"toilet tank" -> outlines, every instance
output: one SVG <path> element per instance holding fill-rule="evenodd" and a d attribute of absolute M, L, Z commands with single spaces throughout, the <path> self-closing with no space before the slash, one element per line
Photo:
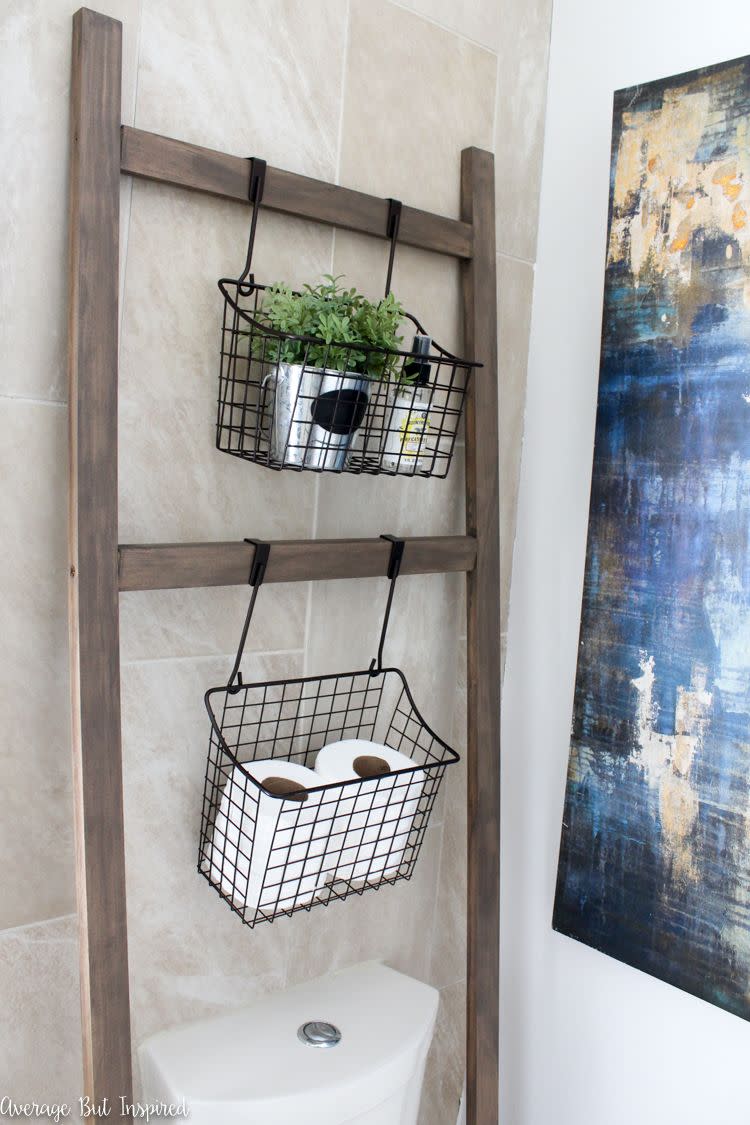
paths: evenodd
<path fill-rule="evenodd" d="M 438 1004 L 437 990 L 377 962 L 363 963 L 261 999 L 252 1006 L 216 1018 L 158 1033 L 138 1049 L 145 1101 L 178 1104 L 185 1098 L 192 1125 L 416 1125 L 425 1061 L 434 1028 Z"/>

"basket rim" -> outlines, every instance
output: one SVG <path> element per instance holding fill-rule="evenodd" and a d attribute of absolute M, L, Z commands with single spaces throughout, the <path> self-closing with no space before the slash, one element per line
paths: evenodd
<path fill-rule="evenodd" d="M 379 673 L 372 674 L 368 669 L 330 673 L 324 675 L 290 678 L 241 684 L 233 688 L 221 684 L 205 691 L 204 701 L 213 730 L 217 737 L 222 750 L 249 781 L 266 796 L 281 802 L 290 798 L 269 793 L 262 786 L 246 769 L 229 746 L 221 730 L 211 703 L 212 697 L 216 695 L 237 694 L 241 691 L 261 687 L 272 687 L 287 684 L 301 684 L 339 679 L 343 677 L 366 676 L 373 679 L 380 675 L 395 674 L 400 680 L 413 710 L 423 727 L 447 754 L 445 760 L 379 774 L 377 779 L 392 777 L 437 770 L 460 761 L 460 755 L 439 736 L 424 719 L 415 702 L 404 673 L 395 666 L 381 669 Z M 305 790 L 309 793 L 317 793 L 344 786 L 361 786 L 363 782 L 371 779 L 355 778 L 325 783 Z"/>
<path fill-rule="evenodd" d="M 263 333 L 281 340 L 289 340 L 307 344 L 321 344 L 321 338 L 281 332 L 257 320 L 241 307 L 228 291 L 227 286 L 235 286 L 238 292 L 248 295 L 254 290 L 265 291 L 270 286 L 250 281 L 242 282 L 235 278 L 221 278 L 217 284 L 226 301 L 242 319 Z M 462 358 L 449 351 L 431 337 L 432 345 L 440 355 L 431 357 L 433 361 L 447 362 L 470 371 L 484 366 L 483 362 Z M 413 351 L 383 348 L 377 345 L 364 345 L 358 346 L 359 350 L 406 358 L 414 358 Z M 427 335 L 426 331 L 416 317 L 404 309 L 405 315 L 421 333 Z M 332 341 L 326 345 L 330 348 L 353 348 L 353 343 Z M 360 376 L 374 382 L 388 382 L 375 376 L 364 374 Z M 298 290 L 293 290 L 295 295 L 299 295 Z"/>

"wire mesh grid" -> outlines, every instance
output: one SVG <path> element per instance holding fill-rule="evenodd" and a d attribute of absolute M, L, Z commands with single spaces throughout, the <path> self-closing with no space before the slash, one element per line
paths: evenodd
<path fill-rule="evenodd" d="M 446 477 L 450 466 L 471 373 L 478 364 L 454 356 L 432 341 L 429 353 L 395 351 L 346 343 L 322 344 L 321 340 L 282 334 L 263 323 L 262 302 L 266 286 L 223 278 L 218 285 L 224 297 L 217 423 L 217 449 L 276 470 L 385 474 L 393 476 Z M 418 320 L 406 314 L 418 333 L 425 333 Z"/>
<path fill-rule="evenodd" d="M 418 711 L 402 671 L 390 667 L 372 675 L 370 671 L 214 688 L 205 695 L 212 726 L 205 782 L 198 869 L 249 927 L 388 884 L 412 875 L 446 766 L 459 760 L 458 755 L 429 728 Z M 282 761 L 313 769 L 320 748 L 349 738 L 376 741 L 411 758 L 414 766 L 364 778 L 302 787 L 289 779 L 281 788 L 272 783 L 275 763 Z"/>

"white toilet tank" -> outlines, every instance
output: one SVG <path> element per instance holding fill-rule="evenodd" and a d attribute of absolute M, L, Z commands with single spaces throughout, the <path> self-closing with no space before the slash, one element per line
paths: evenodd
<path fill-rule="evenodd" d="M 251 1007 L 155 1035 L 140 1047 L 139 1053 L 145 1101 L 177 1104 L 186 1099 L 190 1125 L 416 1125 L 425 1063 L 437 1015 L 438 994 L 435 989 L 376 962 L 366 962 L 262 999 Z"/>

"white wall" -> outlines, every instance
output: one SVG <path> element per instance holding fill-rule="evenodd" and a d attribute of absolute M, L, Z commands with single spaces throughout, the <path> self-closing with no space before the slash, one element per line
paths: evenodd
<path fill-rule="evenodd" d="M 502 1095 L 506 1125 L 732 1125 L 750 1120 L 750 1025 L 552 931 L 551 921 L 569 739 L 584 560 L 596 400 L 607 208 L 612 93 L 615 89 L 750 53 L 750 21 L 744 0 L 631 0 L 626 6 L 607 0 L 555 0 L 538 247 L 528 378 L 527 409 L 512 590 L 504 700 Z"/>

